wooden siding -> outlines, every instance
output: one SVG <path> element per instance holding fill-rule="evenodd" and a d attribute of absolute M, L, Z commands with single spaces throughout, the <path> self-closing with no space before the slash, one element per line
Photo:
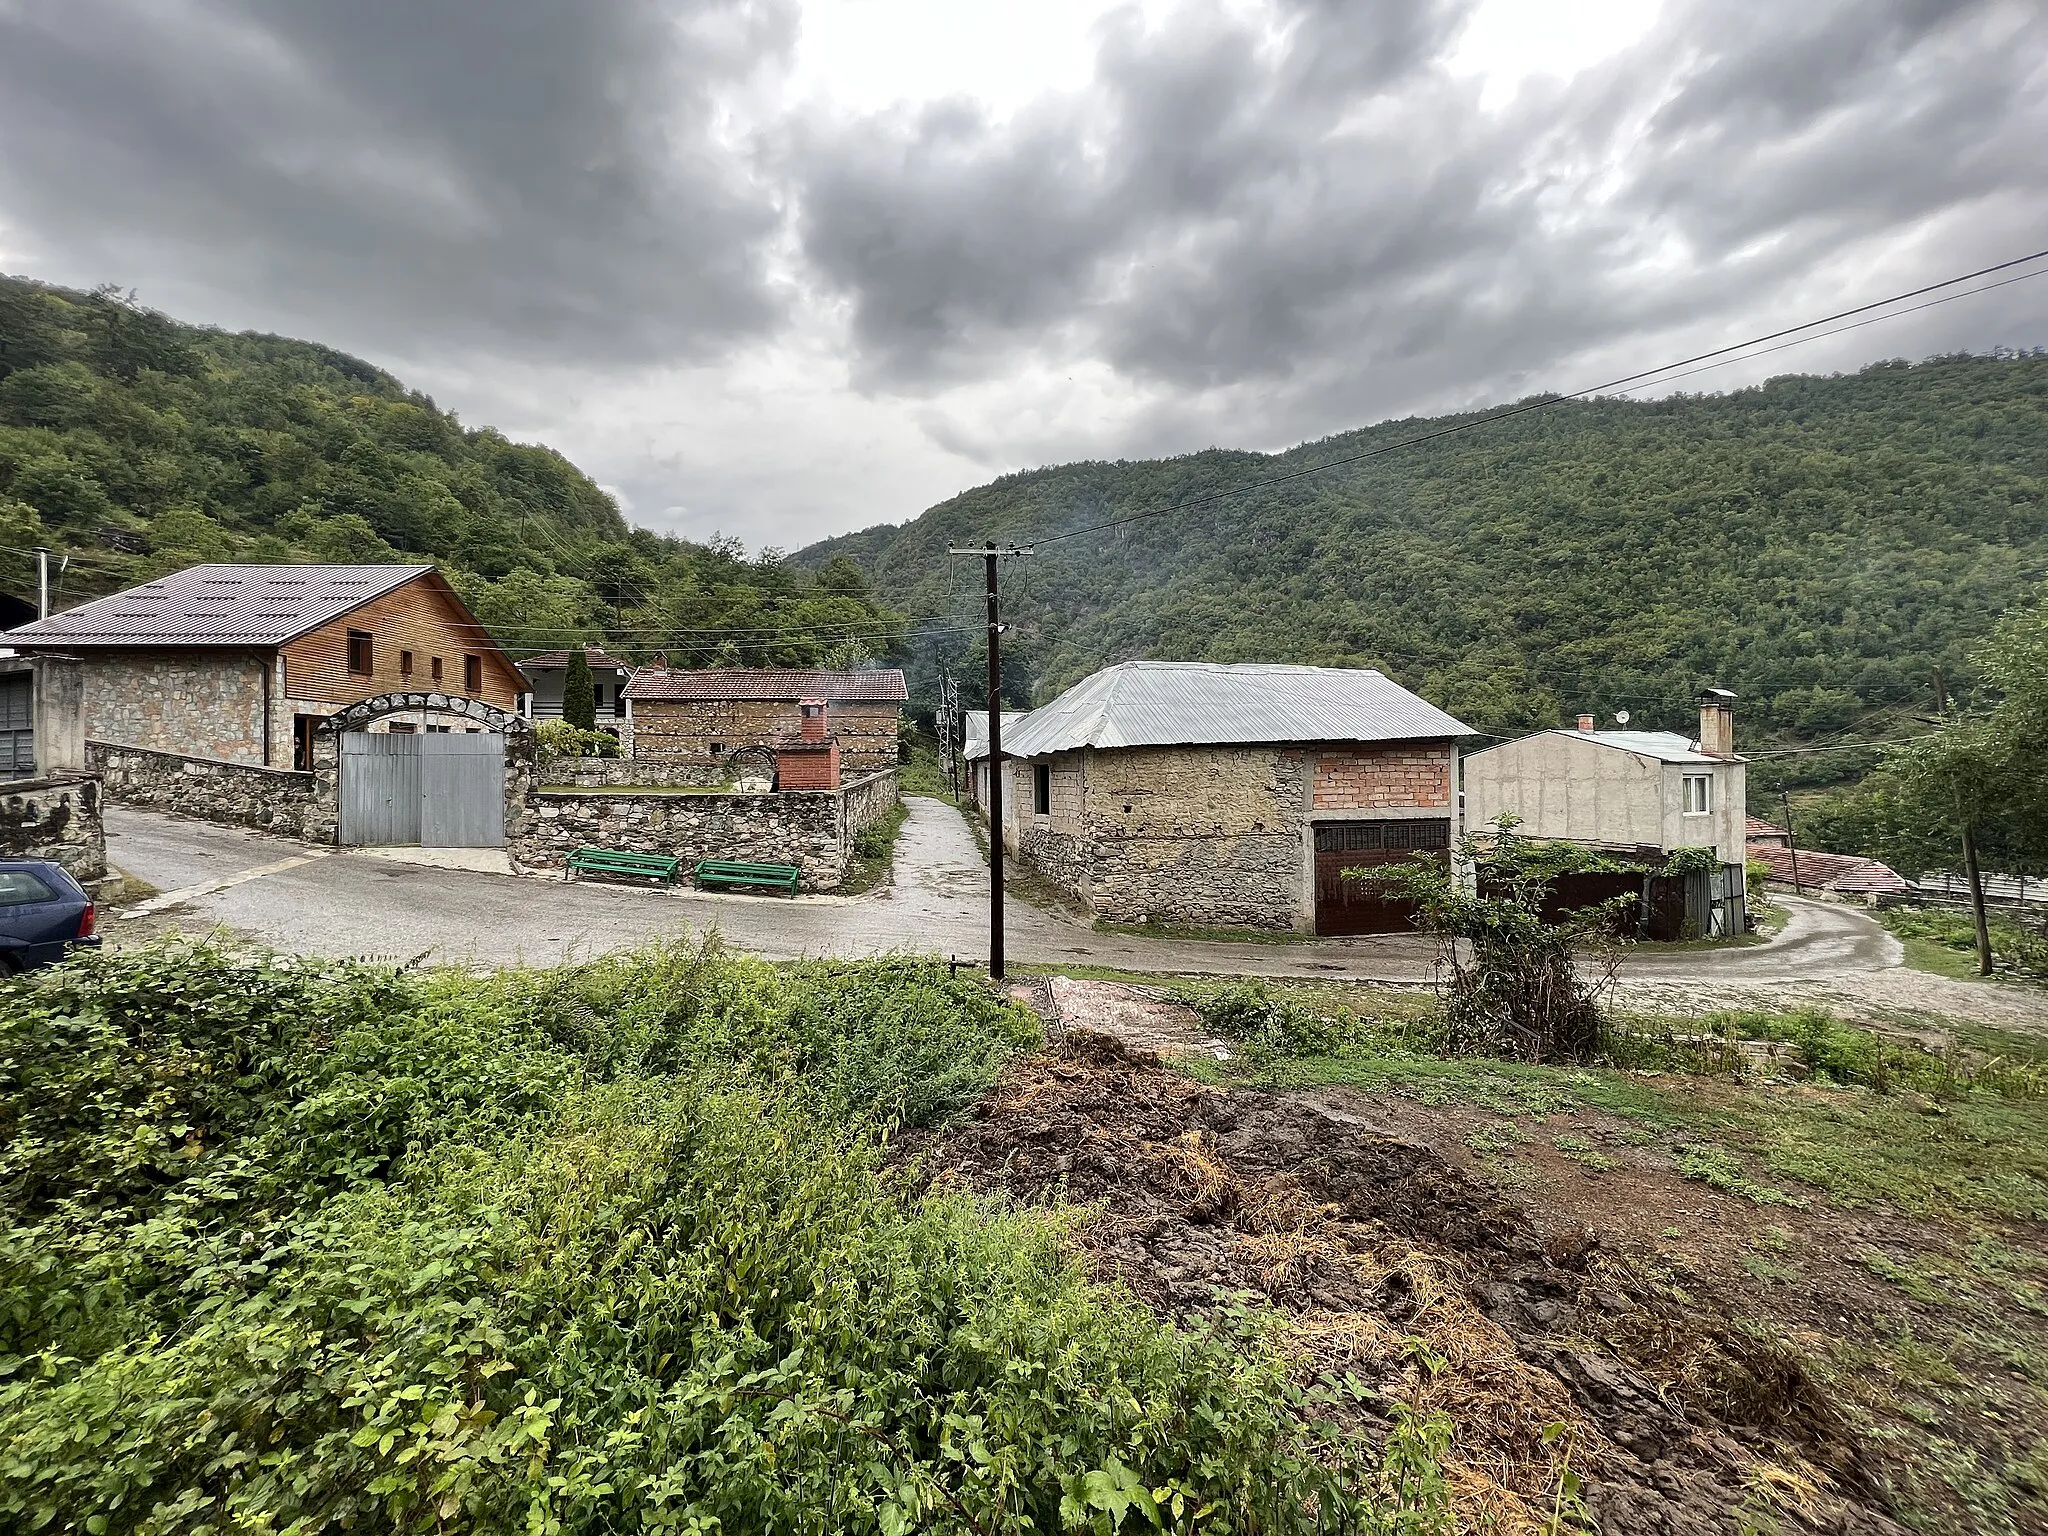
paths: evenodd
<path fill-rule="evenodd" d="M 423 576 L 293 641 L 283 648 L 286 698 L 298 701 L 346 704 L 382 693 L 410 690 L 463 694 L 463 656 L 474 653 L 482 659 L 483 686 L 477 698 L 511 711 L 525 686 L 524 678 L 489 638 L 477 632 L 451 595 L 432 576 Z M 348 672 L 348 632 L 362 630 L 373 636 L 373 671 L 367 676 Z M 415 662 L 410 676 L 400 671 L 401 652 L 411 650 Z M 431 675 L 434 657 L 443 658 L 443 676 L 437 684 Z"/>

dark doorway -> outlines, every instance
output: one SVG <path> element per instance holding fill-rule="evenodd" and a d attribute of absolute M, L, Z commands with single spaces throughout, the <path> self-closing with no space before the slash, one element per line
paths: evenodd
<path fill-rule="evenodd" d="M 1315 914 L 1317 935 L 1332 936 L 1414 932 L 1417 904 L 1411 900 L 1384 895 L 1371 881 L 1345 877 L 1344 872 L 1407 862 L 1420 852 L 1448 863 L 1450 825 L 1448 819 L 1403 819 L 1399 820 L 1330 822 L 1315 824 Z"/>

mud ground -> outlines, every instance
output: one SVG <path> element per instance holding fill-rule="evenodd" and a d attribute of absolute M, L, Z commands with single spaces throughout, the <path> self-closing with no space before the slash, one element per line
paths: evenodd
<path fill-rule="evenodd" d="M 1128 1019 L 1120 1037 L 1068 1019 L 1056 1050 L 1020 1063 L 964 1125 L 904 1148 L 927 1178 L 1022 1202 L 1092 1207 L 1076 1238 L 1092 1267 L 1163 1316 L 1194 1323 L 1249 1291 L 1280 1311 L 1305 1374 L 1352 1375 L 1364 1384 L 1362 1427 L 1384 1433 L 1395 1401 L 1448 1414 L 1457 1427 L 1448 1479 L 1465 1529 L 1536 1530 L 1553 1515 L 1566 1464 L 1587 1479 L 1586 1505 L 1598 1529 L 1612 1535 L 1770 1530 L 1884 1534 L 1901 1530 L 1886 1510 L 1885 1477 L 1795 1354 L 1746 1328 L 1708 1273 L 1653 1245 L 1644 1231 L 1556 1200 L 1543 1222 L 1372 1101 L 1210 1087 L 1160 1065 Z M 1713 1197 L 1688 1187 L 1703 1231 L 1727 1216 Z"/>

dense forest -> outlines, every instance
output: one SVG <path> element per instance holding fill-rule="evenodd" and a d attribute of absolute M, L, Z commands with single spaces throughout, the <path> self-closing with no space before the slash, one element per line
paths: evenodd
<path fill-rule="evenodd" d="M 2048 559 L 2048 355 L 1878 363 L 1852 376 L 1787 377 L 1728 394 L 1564 404 L 1209 505 L 1055 543 L 1004 567 L 1005 616 L 1016 624 L 1007 676 L 1018 703 L 1040 701 L 1107 662 L 1142 657 L 1379 666 L 1485 732 L 1503 733 L 1628 710 L 1635 725 L 1690 729 L 1698 688 L 1717 683 L 1742 695 L 1737 729 L 1748 750 L 1827 746 L 1908 735 L 1935 706 L 1935 682 L 1966 702 L 1975 682 L 1968 657 L 2001 614 L 2039 591 Z M 1196 498 L 1473 419 L 1393 421 L 1270 456 L 1216 450 L 1164 461 L 1075 464 L 1007 476 L 936 506 L 914 521 L 826 541 L 793 557 L 804 565 L 851 557 L 890 601 L 920 616 L 975 610 L 979 563 L 944 556 L 949 543 L 1022 542 Z M 1835 782 L 1870 769 L 1875 753 L 1833 750 L 1756 761 L 1758 784 Z M 919 667 L 978 665 L 957 635 L 927 643 Z"/>
<path fill-rule="evenodd" d="M 628 527 L 610 497 L 558 453 L 463 424 L 376 367 L 315 343 L 183 326 L 110 290 L 81 293 L 0 277 L 0 590 L 22 603 L 36 598 L 36 548 L 52 548 L 53 607 L 64 607 L 191 563 L 433 560 L 445 568 L 482 619 L 516 654 L 601 638 L 640 657 L 660 646 L 678 661 L 785 665 L 858 660 L 897 645 L 903 625 L 874 601 L 860 572 L 845 561 L 798 571 L 772 550 L 750 560 L 735 540 L 699 544 Z"/>

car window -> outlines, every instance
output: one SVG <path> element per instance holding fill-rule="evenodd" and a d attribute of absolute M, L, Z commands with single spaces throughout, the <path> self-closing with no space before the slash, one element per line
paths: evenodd
<path fill-rule="evenodd" d="M 56 899 L 56 892 L 33 872 L 25 870 L 0 870 L 0 907 L 46 902 Z"/>

